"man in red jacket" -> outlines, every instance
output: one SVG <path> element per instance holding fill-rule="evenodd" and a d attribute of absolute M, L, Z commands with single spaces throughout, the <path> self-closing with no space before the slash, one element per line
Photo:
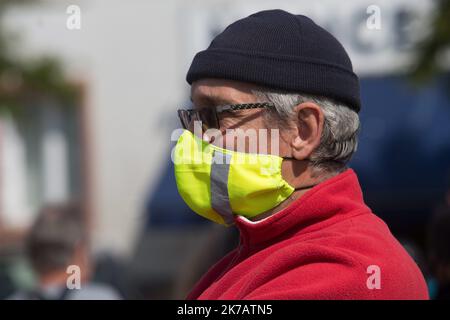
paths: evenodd
<path fill-rule="evenodd" d="M 428 299 L 426 284 L 418 267 L 390 232 L 387 226 L 365 204 L 356 174 L 345 166 L 356 149 L 360 110 L 359 83 L 345 50 L 335 38 L 308 18 L 278 10 L 258 12 L 232 24 L 216 37 L 208 48 L 196 55 L 187 75 L 195 110 L 180 110 L 179 115 L 185 131 L 180 137 L 174 152 L 175 174 L 179 191 L 184 200 L 195 212 L 217 223 L 237 226 L 240 231 L 240 245 L 207 272 L 189 294 L 188 299 Z M 256 132 L 256 145 L 260 147 L 269 141 L 265 152 L 255 152 L 250 142 L 239 145 L 239 132 Z"/>

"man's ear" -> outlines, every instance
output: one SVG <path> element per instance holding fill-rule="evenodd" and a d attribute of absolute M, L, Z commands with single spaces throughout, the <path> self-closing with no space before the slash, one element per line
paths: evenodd
<path fill-rule="evenodd" d="M 322 109 L 316 104 L 312 102 L 305 102 L 298 105 L 294 108 L 295 119 L 297 127 L 296 133 L 291 142 L 292 154 L 295 159 L 302 160 L 308 159 L 316 148 L 319 146 L 322 134 L 324 122 L 324 115 Z"/>

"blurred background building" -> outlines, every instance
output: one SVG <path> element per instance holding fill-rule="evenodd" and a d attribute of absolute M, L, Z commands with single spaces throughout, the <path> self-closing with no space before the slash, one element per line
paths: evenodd
<path fill-rule="evenodd" d="M 426 225 L 435 207 L 444 200 L 450 172 L 450 77 L 446 71 L 450 61 L 448 52 L 439 49 L 449 43 L 448 1 L 366 0 L 339 1 L 273 0 L 227 0 L 161 1 L 77 0 L 2 1 L 0 5 L 0 281 L 4 296 L 11 286 L 28 286 L 32 278 L 22 258 L 23 237 L 38 211 L 45 203 L 78 199 L 84 206 L 92 253 L 97 259 L 97 279 L 118 286 L 129 298 L 182 298 L 204 270 L 236 243 L 236 231 L 214 227 L 190 212 L 177 193 L 170 160 L 172 131 L 178 127 L 177 109 L 189 101 L 189 87 L 185 81 L 185 74 L 195 53 L 207 47 L 212 38 L 231 22 L 260 10 L 278 8 L 310 17 L 337 37 L 347 50 L 361 80 L 363 105 L 361 115 L 362 126 L 359 149 L 351 164 L 359 175 L 367 203 L 389 224 L 393 233 L 406 244 L 426 272 Z M 69 24 L 79 17 L 80 29 Z M 443 29 L 439 38 L 432 32 Z"/>

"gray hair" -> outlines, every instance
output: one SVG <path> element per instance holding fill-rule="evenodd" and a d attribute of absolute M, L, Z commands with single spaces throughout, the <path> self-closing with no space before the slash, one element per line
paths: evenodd
<path fill-rule="evenodd" d="M 357 148 L 357 138 L 360 127 L 360 123 L 358 114 L 346 105 L 325 97 L 275 91 L 264 90 L 253 90 L 253 94 L 260 100 L 273 103 L 275 106 L 276 115 L 278 120 L 285 124 L 292 119 L 293 112 L 293 108 L 297 105 L 304 102 L 310 101 L 320 106 L 324 114 L 324 125 L 320 144 L 313 153 L 310 158 L 314 175 L 335 174 L 341 172 L 346 168 L 346 165 Z"/>
<path fill-rule="evenodd" d="M 74 256 L 75 251 L 85 240 L 85 234 L 83 221 L 80 207 L 72 203 L 68 204 L 50 205 L 43 208 L 32 226 L 27 238 L 26 245 L 26 250 L 27 256 L 34 270 L 40 275 L 55 271 L 61 270 L 65 270 L 70 263 Z"/>

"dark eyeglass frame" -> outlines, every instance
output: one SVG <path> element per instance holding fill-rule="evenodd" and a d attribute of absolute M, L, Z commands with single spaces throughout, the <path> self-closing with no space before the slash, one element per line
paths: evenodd
<path fill-rule="evenodd" d="M 201 121 L 204 129 L 214 128 L 219 130 L 219 119 L 218 114 L 220 113 L 232 111 L 252 109 L 261 109 L 274 108 L 274 104 L 265 102 L 261 103 L 249 103 L 241 104 L 223 105 L 210 108 L 203 108 L 199 110 L 191 109 L 179 109 L 178 114 L 180 121 L 184 129 L 188 129 L 192 121 Z"/>

